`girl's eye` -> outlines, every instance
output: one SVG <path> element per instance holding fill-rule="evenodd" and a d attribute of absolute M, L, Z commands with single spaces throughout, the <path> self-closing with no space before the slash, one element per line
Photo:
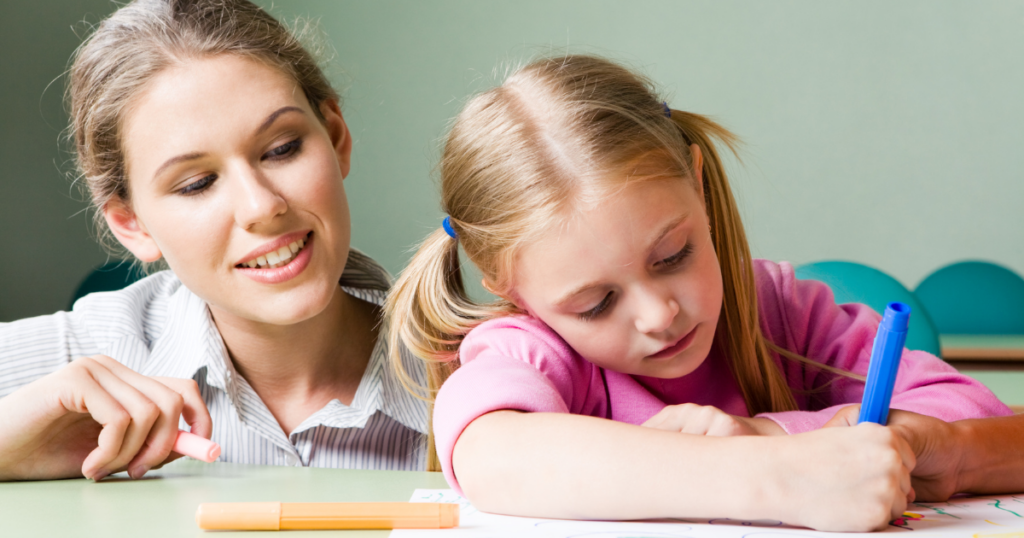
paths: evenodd
<path fill-rule="evenodd" d="M 187 185 L 178 191 L 180 194 L 188 196 L 199 194 L 206 190 L 217 178 L 216 174 L 211 174 Z"/>
<path fill-rule="evenodd" d="M 578 318 L 584 321 L 590 321 L 604 312 L 610 305 L 612 301 L 612 292 L 608 292 L 604 297 L 600 303 L 590 310 L 577 314 Z"/>
<path fill-rule="evenodd" d="M 687 243 L 679 252 L 662 260 L 658 263 L 666 267 L 672 267 L 677 265 L 684 261 L 694 250 L 692 243 Z"/>
<path fill-rule="evenodd" d="M 286 158 L 291 156 L 298 152 L 302 143 L 301 139 L 296 139 L 276 147 L 264 154 L 263 158 L 266 159 L 276 160 Z"/>

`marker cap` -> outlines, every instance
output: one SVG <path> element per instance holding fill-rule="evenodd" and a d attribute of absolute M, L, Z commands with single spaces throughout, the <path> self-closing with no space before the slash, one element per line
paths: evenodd
<path fill-rule="evenodd" d="M 189 432 L 179 431 L 173 450 L 181 454 L 210 463 L 216 460 L 221 453 L 221 447 L 215 442 Z"/>
<path fill-rule="evenodd" d="M 904 332 L 908 331 L 909 325 L 909 320 L 911 309 L 907 304 L 900 302 L 891 302 L 886 307 L 881 324 L 888 330 L 896 332 Z"/>

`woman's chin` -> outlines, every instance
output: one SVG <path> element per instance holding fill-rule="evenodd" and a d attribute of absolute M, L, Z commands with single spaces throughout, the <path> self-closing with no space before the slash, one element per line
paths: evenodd
<path fill-rule="evenodd" d="M 239 321 L 243 321 L 282 326 L 294 325 L 313 319 L 325 312 L 340 293 L 345 293 L 336 282 L 330 283 L 326 282 L 318 285 L 306 285 L 279 291 L 263 289 L 252 290 L 248 293 L 227 293 L 222 295 L 222 301 L 206 299 L 216 318 L 218 313 L 231 315 Z"/>

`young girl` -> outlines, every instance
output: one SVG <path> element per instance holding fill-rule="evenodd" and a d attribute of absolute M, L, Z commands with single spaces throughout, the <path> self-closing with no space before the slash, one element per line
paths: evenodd
<path fill-rule="evenodd" d="M 584 56 L 568 56 L 539 61 L 519 70 L 501 86 L 472 99 L 458 117 L 447 140 L 441 165 L 443 227 L 427 238 L 394 289 L 388 303 L 393 346 L 403 341 L 430 365 L 431 391 L 437 389 L 433 420 L 437 457 L 449 483 L 484 511 L 562 518 L 626 519 L 660 517 L 768 518 L 826 530 L 863 530 L 882 527 L 914 498 L 909 476 L 915 458 L 905 442 L 883 427 L 834 428 L 798 435 L 824 426 L 841 404 L 860 401 L 878 316 L 864 305 L 835 305 L 827 286 L 794 278 L 792 266 L 751 259 L 740 218 L 712 137 L 732 147 L 733 135 L 705 117 L 668 108 L 644 79 L 606 60 Z M 894 392 L 893 406 L 950 419 L 1006 414 L 1009 410 L 982 386 L 924 352 L 907 351 Z M 458 256 L 459 245 L 482 273 L 484 286 L 502 299 L 491 305 L 475 305 L 464 293 Z"/>
<path fill-rule="evenodd" d="M 426 405 L 404 391 L 398 378 L 386 366 L 387 350 L 377 331 L 379 310 L 390 279 L 379 265 L 350 247 L 350 222 L 343 181 L 350 168 L 351 140 L 334 91 L 312 57 L 279 22 L 246 0 L 140 0 L 127 5 L 103 22 L 77 53 L 70 74 L 69 99 L 78 164 L 102 226 L 142 263 L 165 261 L 170 271 L 158 272 L 120 292 L 87 295 L 70 311 L 0 325 L 0 479 L 99 478 L 126 468 L 133 479 L 178 456 L 171 452 L 181 419 L 192 431 L 222 444 L 221 461 L 261 464 L 420 470 L 425 466 Z"/>

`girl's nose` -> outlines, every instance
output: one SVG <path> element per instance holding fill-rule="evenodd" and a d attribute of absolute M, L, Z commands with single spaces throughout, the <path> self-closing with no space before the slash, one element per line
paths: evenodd
<path fill-rule="evenodd" d="M 248 230 L 269 223 L 276 217 L 285 213 L 288 208 L 287 203 L 269 179 L 251 166 L 246 165 L 238 168 L 234 172 L 239 180 L 235 182 L 237 189 L 234 202 L 236 214 L 236 220 L 241 227 Z"/>
<path fill-rule="evenodd" d="M 671 328 L 676 317 L 680 311 L 679 303 L 669 294 L 647 293 L 639 304 L 639 311 L 636 316 L 635 326 L 639 332 L 649 334 L 662 332 Z"/>

